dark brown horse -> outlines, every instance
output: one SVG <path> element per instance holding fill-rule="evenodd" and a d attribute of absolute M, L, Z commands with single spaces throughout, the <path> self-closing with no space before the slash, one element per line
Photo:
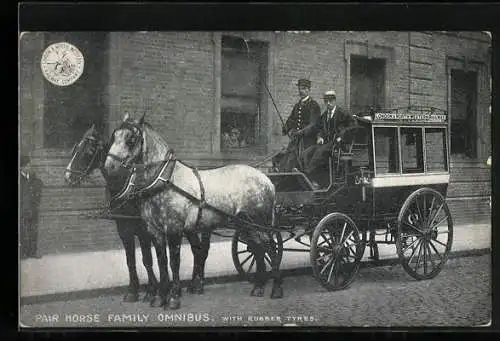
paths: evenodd
<path fill-rule="evenodd" d="M 142 260 L 148 274 L 148 286 L 143 301 L 150 301 L 153 305 L 158 286 L 158 282 L 153 270 L 151 246 L 152 240 L 146 225 L 140 214 L 140 205 L 137 199 L 118 204 L 112 211 L 113 215 L 124 217 L 115 219 L 117 230 L 124 247 L 129 275 L 129 284 L 127 293 L 123 299 L 127 302 L 133 302 L 138 300 L 139 281 L 136 268 L 135 249 L 135 236 L 137 236 L 140 244 L 142 255 Z M 126 182 L 128 176 L 126 172 L 119 174 L 109 175 L 102 166 L 108 149 L 101 135 L 94 126 L 87 130 L 82 138 L 74 147 L 70 161 L 66 169 L 65 178 L 67 184 L 73 187 L 78 186 L 95 170 L 99 169 L 106 181 L 106 186 L 112 198 L 120 192 Z M 201 294 L 203 290 L 203 283 L 201 279 L 193 275 L 193 279 L 188 288 L 190 292 Z M 192 239 L 191 245 L 193 252 L 199 253 L 199 250 L 203 248 L 201 243 L 208 246 L 210 239 L 210 235 L 203 235 L 202 242 L 196 242 L 196 238 Z"/>
<path fill-rule="evenodd" d="M 274 279 L 271 298 L 279 298 L 283 296 L 279 271 L 279 260 L 271 234 L 240 223 L 244 221 L 265 226 L 274 226 L 275 188 L 270 179 L 260 171 L 252 167 L 244 165 L 231 165 L 219 168 L 199 171 L 186 165 L 172 157 L 173 153 L 163 138 L 144 121 L 144 115 L 138 122 L 126 115 L 121 125 L 114 132 L 104 167 L 109 174 L 119 173 L 124 169 L 134 170 L 140 163 L 145 169 L 138 181 L 152 184 L 143 187 L 151 187 L 161 179 L 167 186 L 143 195 L 141 212 L 150 232 L 154 237 L 155 248 L 164 251 L 168 242 L 173 283 L 169 293 L 168 260 L 166 252 L 158 253 L 158 259 L 160 270 L 160 293 L 163 305 L 175 309 L 180 308 L 180 289 L 179 278 L 180 256 L 180 243 L 182 234 L 189 236 L 200 231 L 209 231 L 227 226 L 233 216 L 240 222 L 238 226 L 256 257 L 257 270 L 256 281 L 250 295 L 263 296 L 266 277 L 264 257 L 267 250 L 272 259 L 272 274 Z M 168 179 L 157 177 L 157 167 L 161 163 L 167 169 Z"/>

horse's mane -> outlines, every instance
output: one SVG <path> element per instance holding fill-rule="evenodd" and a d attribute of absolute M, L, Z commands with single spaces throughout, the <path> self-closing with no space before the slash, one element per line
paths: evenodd
<path fill-rule="evenodd" d="M 148 163 L 163 160 L 169 148 L 167 143 L 159 133 L 153 130 L 152 126 L 148 123 L 144 121 L 143 126 L 144 141 L 143 152 L 143 162 Z"/>

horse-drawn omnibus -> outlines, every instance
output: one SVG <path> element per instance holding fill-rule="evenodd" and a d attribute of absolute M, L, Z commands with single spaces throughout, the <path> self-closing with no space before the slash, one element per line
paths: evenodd
<path fill-rule="evenodd" d="M 251 295 L 262 296 L 264 292 L 264 272 L 270 269 L 274 280 L 271 298 L 283 297 L 279 267 L 284 251 L 308 251 L 315 278 L 328 290 L 345 289 L 356 277 L 367 245 L 372 259 L 378 260 L 378 243 L 395 244 L 398 256 L 406 272 L 416 279 L 430 279 L 437 275 L 445 264 L 452 245 L 453 225 L 446 199 L 449 177 L 449 135 L 446 112 L 435 108 L 407 108 L 378 111 L 356 116 L 358 125 L 344 134 L 343 144 L 335 147 L 330 156 L 328 169 L 318 176 L 326 177 L 328 185 L 316 190 L 307 176 L 300 172 L 265 174 L 250 166 L 234 165 L 199 171 L 177 159 L 162 137 L 142 117 L 138 122 L 126 116 L 107 145 L 92 127 L 75 148 L 66 173 L 67 182 L 76 185 L 94 169 L 101 168 L 104 174 L 125 172 L 121 188 L 112 200 L 128 204 L 132 198 L 142 202 L 141 213 L 134 216 L 114 214 L 99 217 L 110 219 L 148 219 L 148 238 L 153 238 L 161 272 L 160 283 L 169 282 L 166 274 L 167 258 L 164 248 L 166 232 L 171 233 L 168 241 L 174 282 L 169 295 L 164 291 L 167 286 L 162 286 L 161 305 L 165 305 L 168 297 L 172 309 L 180 307 L 179 267 L 180 261 L 179 244 L 183 234 L 188 238 L 194 253 L 193 287 L 201 292 L 205 260 L 208 254 L 209 237 L 198 241 L 195 232 L 214 233 L 223 226 L 233 229 L 232 255 L 236 270 L 247 278 L 255 278 Z M 308 248 L 302 249 L 283 247 L 292 239 Z M 151 275 L 150 284 L 154 287 L 157 280 Z"/>
<path fill-rule="evenodd" d="M 449 169 L 449 135 L 446 112 L 435 108 L 412 108 L 383 110 L 357 115 L 357 126 L 345 135 L 343 146 L 332 151 L 328 170 L 322 175 L 327 177 L 328 187 L 315 191 L 310 181 L 304 173 L 267 173 L 276 187 L 277 198 L 276 213 L 279 229 L 274 235 L 280 253 L 287 251 L 309 252 L 314 275 L 325 288 L 332 290 L 345 288 L 353 281 L 359 269 L 360 262 L 365 253 L 365 246 L 369 247 L 371 259 L 379 260 L 378 244 L 395 244 L 398 257 L 407 273 L 416 279 L 430 279 L 437 275 L 445 264 L 452 245 L 453 229 L 452 216 L 445 200 L 450 176 Z M 252 273 L 253 263 L 252 256 L 236 231 L 233 240 L 233 261 L 240 274 Z M 288 248 L 284 247 L 292 239 L 307 248 Z"/>

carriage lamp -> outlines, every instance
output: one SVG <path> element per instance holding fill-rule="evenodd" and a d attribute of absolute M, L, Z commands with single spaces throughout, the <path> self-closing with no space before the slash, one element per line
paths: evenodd
<path fill-rule="evenodd" d="M 361 185 L 362 197 L 362 201 L 365 202 L 366 200 L 366 186 L 370 184 L 371 182 L 371 178 L 370 180 L 369 174 L 366 167 L 360 167 L 360 171 L 361 173 L 360 175 L 355 177 L 355 184 L 357 185 Z"/>

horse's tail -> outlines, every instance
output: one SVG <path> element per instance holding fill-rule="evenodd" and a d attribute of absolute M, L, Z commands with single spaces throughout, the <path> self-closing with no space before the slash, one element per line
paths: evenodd
<path fill-rule="evenodd" d="M 276 195 L 273 199 L 272 205 L 271 216 L 271 225 L 273 228 L 277 227 L 276 224 Z"/>

